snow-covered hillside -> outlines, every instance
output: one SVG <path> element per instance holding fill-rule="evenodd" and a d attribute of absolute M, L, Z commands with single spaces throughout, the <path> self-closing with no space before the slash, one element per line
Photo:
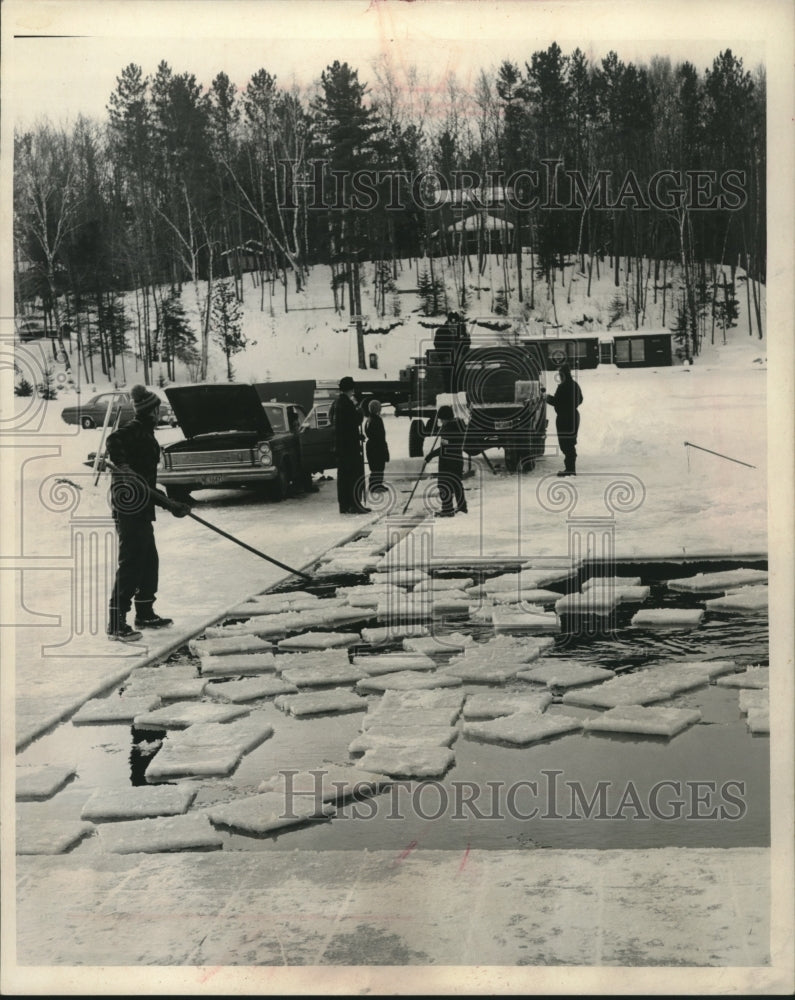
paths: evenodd
<path fill-rule="evenodd" d="M 371 353 L 377 357 L 377 370 L 359 371 L 355 326 L 350 321 L 348 306 L 335 312 L 329 267 L 313 266 L 305 287 L 299 294 L 289 274 L 287 293 L 279 281 L 263 287 L 254 272 L 243 275 L 242 331 L 249 344 L 231 359 L 236 382 L 299 378 L 335 379 L 359 372 L 360 377 L 395 379 L 415 355 L 421 354 L 432 339 L 434 327 L 447 310 L 460 310 L 460 266 L 455 260 L 433 259 L 433 275 L 445 285 L 440 317 L 424 316 L 417 284 L 421 275 L 429 272 L 429 260 L 399 261 L 394 291 L 385 293 L 384 317 L 374 303 L 374 265 L 363 265 L 362 305 L 365 323 L 364 347 L 369 366 Z M 524 257 L 523 275 L 524 303 L 518 303 L 515 260 L 503 267 L 500 256 L 485 257 L 482 275 L 477 273 L 477 259 L 472 256 L 472 270 L 466 273 L 467 318 L 471 321 L 480 319 L 506 326 L 504 337 L 555 337 L 587 334 L 605 336 L 635 328 L 634 275 L 627 276 L 623 261 L 617 288 L 608 259 L 593 268 L 588 295 L 588 275 L 572 263 L 562 276 L 556 271 L 554 290 L 536 276 L 531 288 L 530 257 Z M 739 268 L 734 275 L 738 317 L 725 333 L 717 320 L 713 333 L 711 316 L 707 316 L 704 340 L 695 364 L 760 364 L 766 359 L 766 341 L 758 339 L 755 322 L 750 336 L 745 273 Z M 662 270 L 655 292 L 654 269 L 644 262 L 645 313 L 641 307 L 639 327 L 644 330 L 671 329 L 681 297 L 677 276 L 668 267 L 663 297 Z M 141 362 L 131 352 L 109 380 L 100 376 L 97 358 L 94 364 L 95 383 L 86 384 L 84 372 L 75 372 L 75 387 L 65 384 L 61 397 L 79 391 L 101 391 L 116 382 L 120 386 L 142 380 Z M 226 360 L 218 344 L 210 341 L 208 381 L 226 381 Z M 181 299 L 198 341 L 201 327 L 194 288 L 186 283 Z M 505 316 L 493 312 L 507 281 L 512 291 Z M 191 381 L 186 367 L 177 363 L 177 384 Z M 492 329 L 474 324 L 473 333 L 496 337 Z M 124 306 L 129 317 L 135 314 L 135 300 L 131 294 Z M 758 289 L 764 326 L 765 288 Z M 155 362 L 153 382 L 158 380 L 165 367 Z M 199 283 L 199 299 L 203 307 L 207 283 Z"/>

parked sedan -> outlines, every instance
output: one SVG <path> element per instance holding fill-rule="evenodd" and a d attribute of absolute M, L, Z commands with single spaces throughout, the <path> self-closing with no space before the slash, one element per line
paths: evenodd
<path fill-rule="evenodd" d="M 122 426 L 130 422 L 135 416 L 133 404 L 129 393 L 125 391 L 110 391 L 93 396 L 87 402 L 63 408 L 61 416 L 65 423 L 78 424 L 87 429 L 103 426 L 109 406 L 108 426 L 114 426 L 118 414 L 118 426 Z M 172 408 L 168 402 L 162 400 L 159 415 L 158 425 L 176 426 L 177 422 Z"/>
<path fill-rule="evenodd" d="M 186 439 L 164 447 L 158 479 L 170 497 L 185 500 L 192 490 L 207 488 L 245 488 L 261 490 L 275 500 L 284 499 L 292 488 L 301 489 L 311 488 L 312 473 L 336 467 L 333 432 L 329 415 L 330 401 L 319 403 L 308 412 L 296 402 L 262 402 L 256 388 L 251 385 L 228 383 L 169 388 L 165 390 Z"/>

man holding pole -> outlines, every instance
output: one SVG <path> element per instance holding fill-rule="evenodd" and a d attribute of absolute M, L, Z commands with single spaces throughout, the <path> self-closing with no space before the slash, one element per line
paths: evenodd
<path fill-rule="evenodd" d="M 154 535 L 155 506 L 160 506 L 179 518 L 190 514 L 190 506 L 170 499 L 156 489 L 156 476 L 161 449 L 154 435 L 161 401 L 158 396 L 141 385 L 134 385 L 130 391 L 136 416 L 131 422 L 110 434 L 107 441 L 107 454 L 113 469 L 111 484 L 111 503 L 118 539 L 118 567 L 109 605 L 107 635 L 110 640 L 133 642 L 141 638 L 140 628 L 162 628 L 172 624 L 172 619 L 160 617 L 153 610 L 158 584 L 159 560 Z M 131 628 L 125 618 L 135 600 L 135 629 Z"/>

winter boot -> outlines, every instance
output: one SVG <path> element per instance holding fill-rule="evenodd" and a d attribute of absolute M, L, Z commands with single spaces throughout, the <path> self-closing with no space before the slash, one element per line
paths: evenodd
<path fill-rule="evenodd" d="M 161 617 L 153 611 L 153 602 L 136 602 L 135 628 L 152 628 L 157 629 L 167 627 L 173 624 L 173 619 Z"/>
<path fill-rule="evenodd" d="M 142 633 L 131 628 L 126 621 L 126 614 L 120 613 L 117 609 L 111 608 L 109 614 L 109 621 L 107 629 L 107 635 L 109 639 L 113 641 L 130 642 L 139 641 L 142 637 Z"/>

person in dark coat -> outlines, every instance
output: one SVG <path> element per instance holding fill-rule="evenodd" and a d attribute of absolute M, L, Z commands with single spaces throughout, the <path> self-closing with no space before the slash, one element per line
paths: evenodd
<path fill-rule="evenodd" d="M 134 385 L 131 390 L 135 418 L 108 436 L 107 455 L 112 466 L 111 503 L 118 540 L 118 566 L 113 589 L 110 597 L 107 633 L 110 639 L 127 642 L 135 641 L 141 638 L 140 628 L 161 628 L 172 624 L 172 619 L 160 617 L 153 610 L 158 584 L 159 560 L 154 534 L 155 506 L 160 506 L 179 518 L 189 514 L 190 506 L 170 499 L 156 488 L 156 474 L 161 450 L 154 433 L 159 414 L 161 398 L 141 385 Z M 134 599 L 135 603 L 135 630 L 128 625 L 126 618 Z"/>
<path fill-rule="evenodd" d="M 337 491 L 339 511 L 344 514 L 358 514 L 369 513 L 370 509 L 363 505 L 362 498 L 365 484 L 364 461 L 362 451 L 361 413 L 354 399 L 354 380 L 349 376 L 344 376 L 339 383 L 340 393 L 333 406 L 332 416 L 334 428 L 337 469 Z"/>
<path fill-rule="evenodd" d="M 462 420 L 455 417 L 451 406 L 445 404 L 439 408 L 437 415 L 437 423 L 440 427 L 440 445 L 429 453 L 425 461 L 427 463 L 438 456 L 438 479 L 442 501 L 442 509 L 438 516 L 451 517 L 457 512 L 468 513 L 468 508 L 462 479 L 464 462 L 463 449 L 466 426 Z"/>
<path fill-rule="evenodd" d="M 369 479 L 369 491 L 373 493 L 384 492 L 383 482 L 385 465 L 389 462 L 390 458 L 383 419 L 380 414 L 381 410 L 381 404 L 379 400 L 371 399 L 368 407 L 369 415 L 365 422 L 364 429 L 366 437 L 365 451 L 370 472 Z"/>
<path fill-rule="evenodd" d="M 578 410 L 583 401 L 582 391 L 572 376 L 570 366 L 564 362 L 559 369 L 560 383 L 554 395 L 547 395 L 546 401 L 556 409 L 556 427 L 559 444 L 564 457 L 564 469 L 558 472 L 558 476 L 576 476 L 576 445 L 580 418 Z"/>

